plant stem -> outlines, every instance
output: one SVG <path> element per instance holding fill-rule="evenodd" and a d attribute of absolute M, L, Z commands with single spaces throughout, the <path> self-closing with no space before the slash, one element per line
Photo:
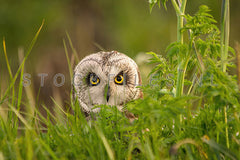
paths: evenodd
<path fill-rule="evenodd" d="M 178 97 L 182 95 L 183 91 L 184 82 L 184 78 L 187 66 L 189 59 L 190 58 L 186 58 L 186 59 L 181 60 L 179 64 L 178 65 L 178 72 L 177 83 L 176 96 Z"/>
<path fill-rule="evenodd" d="M 221 47 L 221 55 L 222 67 L 222 71 L 225 72 L 226 72 L 226 68 L 228 53 L 229 37 L 230 24 L 229 11 L 229 0 L 223 0 L 222 4 L 222 8 L 221 23 L 221 41 L 220 39 Z"/>
<path fill-rule="evenodd" d="M 227 121 L 227 108 L 228 107 L 224 106 L 224 119 L 226 126 L 225 130 L 226 134 L 226 144 L 228 149 L 230 147 L 229 142 L 228 128 L 227 123 L 228 119 Z"/>
<path fill-rule="evenodd" d="M 184 18 L 183 16 L 185 11 L 187 0 L 182 0 L 182 3 L 180 3 L 180 0 L 178 6 L 177 3 L 175 0 L 171 0 L 173 6 L 176 12 L 177 18 L 177 41 L 181 44 L 183 44 L 183 34 L 181 30 L 183 27 L 183 22 Z M 184 80 L 186 68 L 187 63 L 187 59 L 188 58 L 184 59 L 180 56 L 178 56 L 178 74 L 177 78 L 176 95 L 177 97 L 181 96 L 183 92 Z"/>
<path fill-rule="evenodd" d="M 222 70 L 224 72 L 226 72 L 227 59 L 228 55 L 229 36 L 230 24 L 230 13 L 229 4 L 229 0 L 223 0 L 222 3 L 222 8 L 221 25 L 221 37 L 220 41 L 221 45 L 221 52 Z M 226 125 L 225 131 L 226 141 L 227 148 L 231 147 L 229 145 L 228 124 L 227 126 L 227 108 L 228 107 L 224 106 L 224 121 Z"/>

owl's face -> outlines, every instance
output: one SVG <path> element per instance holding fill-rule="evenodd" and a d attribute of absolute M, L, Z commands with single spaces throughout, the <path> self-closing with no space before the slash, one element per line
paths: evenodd
<path fill-rule="evenodd" d="M 88 56 L 83 59 L 76 67 L 74 71 L 73 84 L 74 88 L 75 96 L 78 100 L 84 112 L 98 112 L 99 108 L 92 109 L 94 106 L 104 104 L 113 106 L 117 106 L 119 110 L 122 110 L 123 105 L 127 102 L 138 98 L 141 96 L 141 92 L 139 88 L 135 88 L 141 84 L 141 80 L 137 65 L 132 59 L 121 53 L 114 51 L 110 52 L 99 52 Z"/>

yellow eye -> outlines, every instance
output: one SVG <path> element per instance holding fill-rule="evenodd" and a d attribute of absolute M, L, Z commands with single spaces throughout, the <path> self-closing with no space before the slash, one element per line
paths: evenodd
<path fill-rule="evenodd" d="M 96 74 L 90 74 L 90 76 L 89 81 L 91 86 L 95 86 L 99 84 L 100 80 Z"/>
<path fill-rule="evenodd" d="M 119 75 L 115 77 L 115 83 L 118 84 L 123 84 L 124 79 L 123 75 Z"/>

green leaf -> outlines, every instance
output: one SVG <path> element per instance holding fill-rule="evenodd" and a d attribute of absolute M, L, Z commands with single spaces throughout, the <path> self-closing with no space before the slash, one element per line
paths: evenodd
<path fill-rule="evenodd" d="M 161 2 L 166 10 L 167 10 L 166 3 L 168 0 L 148 0 L 150 8 L 150 13 L 151 13 L 153 8 L 155 5 L 156 3 L 160 9 L 161 6 Z"/>

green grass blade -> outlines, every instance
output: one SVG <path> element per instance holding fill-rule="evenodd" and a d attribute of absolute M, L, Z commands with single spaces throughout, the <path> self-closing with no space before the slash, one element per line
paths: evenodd
<path fill-rule="evenodd" d="M 19 87 L 18 94 L 17 105 L 17 109 L 20 110 L 20 106 L 22 98 L 22 94 L 23 84 L 23 79 L 24 67 L 25 63 L 23 63 L 23 68 L 22 66 L 20 76 Z M 20 57 L 24 55 L 20 55 L 21 54 L 22 54 L 24 53 L 19 51 L 19 63 L 20 62 L 22 61 L 22 57 Z"/>
<path fill-rule="evenodd" d="M 105 136 L 104 135 L 96 125 L 95 124 L 96 133 L 97 131 L 98 135 L 102 141 L 106 150 L 110 160 L 114 160 L 115 158 L 114 157 L 114 153 L 109 144 Z"/>
<path fill-rule="evenodd" d="M 66 33 L 67 37 L 71 48 L 74 55 L 76 59 L 77 64 L 78 63 L 80 59 L 79 58 L 75 48 L 74 48 L 70 37 L 67 31 Z"/>
<path fill-rule="evenodd" d="M 25 135 L 26 146 L 28 147 L 26 147 L 27 153 L 26 154 L 27 160 L 29 160 L 33 159 L 34 149 L 32 143 L 32 138 L 33 140 L 32 133 L 29 131 L 31 130 L 26 130 Z"/>
<path fill-rule="evenodd" d="M 6 49 L 6 45 L 5 38 L 3 38 L 3 47 L 4 51 L 5 59 L 7 66 L 8 71 L 11 81 L 13 77 L 11 69 L 8 58 Z"/>
<path fill-rule="evenodd" d="M 55 105 L 54 106 L 54 115 L 58 121 L 60 123 L 64 124 L 65 122 L 65 116 L 69 116 L 68 115 L 58 103 L 51 97 L 51 98 Z"/>
<path fill-rule="evenodd" d="M 28 50 L 23 60 L 23 61 L 19 67 L 16 73 L 7 89 L 4 94 L 2 99 L 0 101 L 0 105 L 4 102 L 9 92 L 14 85 L 17 78 L 20 73 L 22 68 L 23 68 L 23 64 L 24 64 L 32 49 L 34 45 L 35 44 L 41 30 L 44 24 L 44 19 L 40 27 L 34 37 Z"/>
<path fill-rule="evenodd" d="M 6 46 L 5 38 L 3 38 L 3 47 L 4 51 L 5 59 L 7 66 L 8 71 L 10 78 L 10 83 L 12 81 L 13 77 L 11 69 L 7 55 Z M 13 86 L 12 91 L 12 97 L 11 95 L 12 100 L 12 104 L 14 107 L 15 99 L 15 90 Z M 8 115 L 11 120 L 13 117 L 12 112 L 9 112 L 9 115 Z"/>
<path fill-rule="evenodd" d="M 57 121 L 57 119 L 46 106 L 43 105 L 43 107 L 47 113 L 47 114 L 51 116 L 51 118 L 53 118 L 56 123 Z"/>
<path fill-rule="evenodd" d="M 57 103 L 52 97 L 51 98 L 54 103 L 59 109 L 63 114 L 64 112 L 64 115 L 68 116 L 68 113 L 64 111 L 60 105 L 58 104 Z"/>
<path fill-rule="evenodd" d="M 69 57 L 68 51 L 66 45 L 65 41 L 63 38 L 64 50 L 65 48 L 65 53 L 67 60 L 68 66 L 70 77 L 74 76 L 73 75 L 73 69 L 72 71 L 71 63 Z"/>
<path fill-rule="evenodd" d="M 208 139 L 208 137 L 204 136 L 203 138 L 202 136 L 202 141 L 209 145 L 211 147 L 217 150 L 218 151 L 222 152 L 223 153 L 227 156 L 233 160 L 237 160 L 238 159 L 236 155 L 233 153 L 227 148 L 217 143 L 213 140 L 212 139 Z"/>
<path fill-rule="evenodd" d="M 23 66 L 21 70 L 20 77 L 19 85 L 18 92 L 17 103 L 17 107 L 16 107 L 18 112 L 19 110 L 20 112 L 20 107 L 22 100 L 22 95 L 23 91 L 22 93 L 23 88 L 23 84 L 22 83 L 23 79 L 24 65 L 23 63 Z M 14 122 L 13 120 L 15 128 L 18 128 L 18 118 L 16 117 L 14 117 Z"/>
<path fill-rule="evenodd" d="M 102 51 L 106 51 L 106 49 L 105 49 L 99 44 L 95 42 L 93 43 L 95 46 L 96 47 L 100 50 Z"/>
<path fill-rule="evenodd" d="M 42 30 L 42 28 L 44 24 L 45 20 L 43 20 L 41 25 L 35 35 L 29 47 L 27 53 L 26 51 L 26 56 L 24 58 L 24 62 L 26 60 L 32 50 L 32 49 L 36 42 L 41 30 Z"/>
<path fill-rule="evenodd" d="M 25 121 L 25 118 L 20 114 L 18 110 L 14 108 L 15 107 L 10 104 L 7 105 L 10 107 L 10 108 L 16 115 L 25 126 L 27 129 L 32 129 L 32 128 L 28 123 L 26 119 Z"/>
<path fill-rule="evenodd" d="M 59 158 L 55 155 L 54 151 L 50 148 L 48 144 L 45 143 L 42 139 L 38 139 L 41 144 L 45 149 L 51 156 L 54 160 L 58 160 Z"/>

